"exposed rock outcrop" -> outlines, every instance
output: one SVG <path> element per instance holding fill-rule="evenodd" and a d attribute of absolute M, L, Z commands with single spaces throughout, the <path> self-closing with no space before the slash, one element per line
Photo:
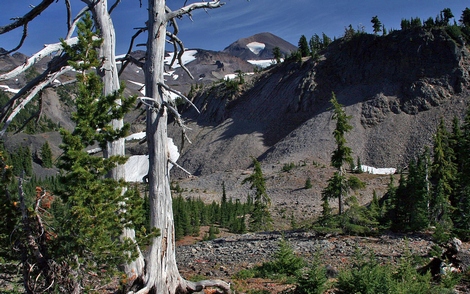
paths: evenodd
<path fill-rule="evenodd" d="M 195 97 L 194 102 L 204 111 L 198 116 L 190 109 L 184 114 L 193 121 L 191 125 L 195 130 L 192 134 L 194 144 L 182 153 L 182 164 L 197 174 L 205 174 L 217 171 L 250 166 L 250 155 L 269 163 L 295 161 L 311 157 L 327 164 L 334 148 L 332 133 L 334 126 L 329 110 L 332 91 L 350 116 L 354 128 L 347 138 L 355 157 L 361 157 L 361 163 L 379 167 L 403 167 L 430 143 L 440 117 L 446 118 L 449 123 L 454 116 L 462 118 L 468 104 L 470 56 L 468 49 L 441 29 L 432 30 L 416 29 L 417 30 L 396 31 L 386 36 L 359 34 L 348 40 L 341 39 L 334 42 L 323 52 L 319 60 L 305 59 L 300 63 L 285 62 L 258 76 L 234 92 L 224 92 L 224 86 L 212 87 Z"/>

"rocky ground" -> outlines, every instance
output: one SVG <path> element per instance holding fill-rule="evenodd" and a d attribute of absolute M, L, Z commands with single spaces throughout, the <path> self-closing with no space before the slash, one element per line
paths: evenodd
<path fill-rule="evenodd" d="M 248 289 L 267 290 L 271 293 L 278 293 L 293 286 L 276 282 L 259 279 L 249 279 L 241 282 L 233 277 L 239 270 L 251 268 L 271 258 L 278 248 L 279 239 L 284 236 L 289 242 L 296 254 L 311 261 L 318 251 L 320 255 L 322 264 L 328 267 L 330 271 L 334 272 L 343 268 L 349 263 L 357 250 L 364 255 L 374 254 L 382 263 L 395 262 L 408 253 L 426 258 L 432 258 L 429 254 L 435 244 L 429 234 L 416 234 L 402 235 L 389 233 L 374 237 L 347 236 L 335 235 L 321 235 L 314 232 L 304 231 L 252 233 L 240 235 L 229 235 L 209 241 L 191 244 L 189 239 L 183 240 L 177 248 L 177 259 L 181 273 L 187 278 L 193 277 L 202 278 L 218 278 L 232 283 L 235 289 L 242 289 L 241 294 Z M 469 265 L 470 257 L 470 243 L 462 243 L 460 254 L 465 268 Z M 456 293 L 469 293 L 470 287 L 462 284 L 458 288 Z"/>

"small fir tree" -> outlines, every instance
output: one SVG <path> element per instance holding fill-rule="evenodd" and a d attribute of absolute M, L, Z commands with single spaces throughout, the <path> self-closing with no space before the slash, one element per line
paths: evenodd
<path fill-rule="evenodd" d="M 279 64 L 281 61 L 281 56 L 282 56 L 280 48 L 277 46 L 275 47 L 274 47 L 272 52 L 273 54 L 274 59 L 276 62 L 276 64 Z"/>
<path fill-rule="evenodd" d="M 144 202 L 135 189 L 128 189 L 127 193 L 122 193 L 125 182 L 106 178 L 105 175 L 118 164 L 123 164 L 127 158 L 120 156 L 113 156 L 106 158 L 92 156 L 86 152 L 86 148 L 96 143 L 104 149 L 108 141 L 114 141 L 125 136 L 129 128 L 128 123 L 121 129 L 114 129 L 110 124 L 112 120 L 122 118 L 135 102 L 134 96 L 128 99 L 121 96 L 122 91 L 106 97 L 102 96 L 102 83 L 95 71 L 89 71 L 94 67 L 99 67 L 101 62 L 96 49 L 101 43 L 92 30 L 93 24 L 90 16 L 86 15 L 78 25 L 78 43 L 72 47 L 62 42 L 65 51 L 70 57 L 70 64 L 77 70 L 78 92 L 76 99 L 76 112 L 71 115 L 76 125 L 73 132 L 61 129 L 63 154 L 58 165 L 64 172 L 60 180 L 67 188 L 60 191 L 62 203 L 62 215 L 58 214 L 56 218 L 64 220 L 57 232 L 55 256 L 72 267 L 76 268 L 78 283 L 86 283 L 90 273 L 106 276 L 116 274 L 115 268 L 135 258 L 137 253 L 135 244 L 131 239 L 119 239 L 124 227 L 145 228 L 145 217 L 146 213 L 143 209 Z M 156 232 L 146 231 L 146 235 L 155 236 Z M 120 208 L 121 203 L 127 203 L 125 210 Z M 118 97 L 122 102 L 120 106 L 115 103 Z"/>
<path fill-rule="evenodd" d="M 371 22 L 373 25 L 373 31 L 376 36 L 379 32 L 380 32 L 382 28 L 382 24 L 380 20 L 379 21 L 378 16 L 374 16 L 373 18 L 372 16 Z"/>
<path fill-rule="evenodd" d="M 40 154 L 42 162 L 42 166 L 46 168 L 51 168 L 53 167 L 52 152 L 50 147 L 47 141 L 42 145 L 40 152 Z"/>
<path fill-rule="evenodd" d="M 341 104 L 339 104 L 334 93 L 332 93 L 332 98 L 330 101 L 333 106 L 333 119 L 336 120 L 336 126 L 333 134 L 336 144 L 336 148 L 333 152 L 331 158 L 331 165 L 337 169 L 333 177 L 329 181 L 329 183 L 324 195 L 329 198 L 337 198 L 338 200 L 339 214 L 342 214 L 343 210 L 342 201 L 348 190 L 348 182 L 346 178 L 346 172 L 344 166 L 346 163 L 350 165 L 353 164 L 352 153 L 351 148 L 347 146 L 347 142 L 344 135 L 352 129 L 352 127 L 349 123 L 351 117 L 346 114 Z"/>
<path fill-rule="evenodd" d="M 300 53 L 302 57 L 306 57 L 310 55 L 310 52 L 308 43 L 306 38 L 305 35 L 302 35 L 299 40 L 298 46 Z"/>
<path fill-rule="evenodd" d="M 254 171 L 252 175 L 249 176 L 242 181 L 242 184 L 249 183 L 251 184 L 250 189 L 254 190 L 254 200 L 252 213 L 250 219 L 250 230 L 254 231 L 257 230 L 269 230 L 272 225 L 272 219 L 270 214 L 269 209 L 271 202 L 270 198 L 267 193 L 265 180 L 262 172 L 260 163 L 254 158 L 253 159 Z"/>
<path fill-rule="evenodd" d="M 456 180 L 457 170 L 454 157 L 454 153 L 450 145 L 450 135 L 447 131 L 443 119 L 441 119 L 434 137 L 433 155 L 433 161 L 431 169 L 431 182 L 433 186 L 433 190 L 430 201 L 430 220 L 433 225 L 439 224 L 447 229 L 451 229 L 451 222 L 450 218 L 452 210 L 450 200 L 453 193 L 453 189 Z"/>
<path fill-rule="evenodd" d="M 308 177 L 305 183 L 305 184 L 304 188 L 307 189 L 311 189 L 313 186 L 311 180 L 311 179 L 312 178 Z"/>

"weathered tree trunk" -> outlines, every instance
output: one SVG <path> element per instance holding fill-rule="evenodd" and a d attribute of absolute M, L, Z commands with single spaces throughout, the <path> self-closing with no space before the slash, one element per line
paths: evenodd
<path fill-rule="evenodd" d="M 190 293 L 201 290 L 208 286 L 214 286 L 225 292 L 230 292 L 230 285 L 221 281 L 205 281 L 197 283 L 188 282 L 180 276 L 176 262 L 175 249 L 176 244 L 175 239 L 173 214 L 168 162 L 169 156 L 167 141 L 167 128 L 168 110 L 166 106 L 168 98 L 163 92 L 164 77 L 163 79 L 167 22 L 171 20 L 171 16 L 167 15 L 165 0 L 149 0 L 148 11 L 148 35 L 146 61 L 144 69 L 145 73 L 146 97 L 154 100 L 154 105 L 147 108 L 147 137 L 149 156 L 149 178 L 150 224 L 152 228 L 160 229 L 160 236 L 153 239 L 146 258 L 146 267 L 145 286 L 138 293 Z M 219 4 L 217 0 L 211 3 Z"/>
<path fill-rule="evenodd" d="M 155 99 L 155 108 L 149 107 L 147 111 L 147 136 L 149 156 L 149 194 L 151 227 L 160 229 L 160 236 L 154 239 L 149 250 L 146 268 L 146 287 L 142 293 L 148 292 L 163 293 L 175 293 L 181 278 L 178 271 L 175 254 L 174 222 L 172 208 L 172 199 L 169 184 L 167 134 L 167 109 L 163 106 L 167 99 L 162 92 L 162 88 L 156 85 L 164 82 L 163 77 L 166 33 L 165 0 L 149 0 L 148 15 L 148 36 L 145 72 L 146 96 Z"/>
<path fill-rule="evenodd" d="M 98 73 L 102 78 L 103 84 L 103 94 L 106 96 L 113 94 L 120 90 L 120 85 L 117 67 L 115 59 L 115 31 L 112 20 L 108 12 L 107 0 L 102 0 L 92 8 L 96 24 L 100 32 L 103 42 L 100 51 L 100 56 L 103 60 L 102 66 L 97 69 Z M 143 276 L 144 259 L 139 250 L 139 257 L 134 261 L 128 264 L 124 265 L 124 271 L 127 277 L 127 282 L 132 283 L 136 279 Z M 116 155 L 121 156 L 125 156 L 125 139 L 121 138 L 112 142 L 108 142 L 106 151 L 104 149 L 104 155 L 108 158 Z M 123 165 L 119 165 L 112 169 L 108 176 L 117 181 L 125 178 L 125 169 Z M 135 241 L 135 231 L 129 228 L 125 228 L 120 238 L 129 238 Z M 123 119 L 116 119 L 111 122 L 113 128 L 118 129 L 122 128 L 124 124 Z M 120 105 L 120 99 L 115 102 Z"/>

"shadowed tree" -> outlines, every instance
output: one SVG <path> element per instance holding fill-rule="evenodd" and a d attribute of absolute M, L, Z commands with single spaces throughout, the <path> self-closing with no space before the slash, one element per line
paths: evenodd
<path fill-rule="evenodd" d="M 374 34 L 378 35 L 377 34 L 382 30 L 382 24 L 378 18 L 378 16 L 374 16 L 373 18 L 372 16 L 371 22 L 373 25 L 373 30 Z"/>
<path fill-rule="evenodd" d="M 302 57 L 306 57 L 310 55 L 309 45 L 305 36 L 306 35 L 302 35 L 299 40 L 298 47 Z"/>

